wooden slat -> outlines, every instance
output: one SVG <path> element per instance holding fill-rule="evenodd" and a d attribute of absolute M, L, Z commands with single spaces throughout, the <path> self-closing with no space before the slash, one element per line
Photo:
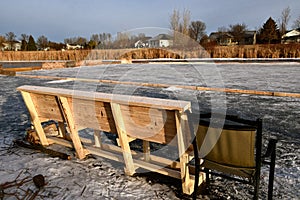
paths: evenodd
<path fill-rule="evenodd" d="M 110 104 L 108 103 L 94 101 L 93 99 L 89 100 L 77 99 L 73 99 L 70 97 L 68 98 L 69 104 L 73 106 L 71 106 L 71 110 L 73 114 L 75 122 L 78 127 L 95 129 L 96 130 L 101 130 L 106 132 L 115 133 L 116 133 L 116 129 L 111 109 Z"/>
<path fill-rule="evenodd" d="M 145 140 L 162 144 L 168 144 L 176 135 L 176 127 L 175 122 L 174 111 L 171 111 L 153 108 L 148 108 L 137 106 L 131 106 L 121 105 L 121 109 L 123 116 L 124 121 L 124 125 L 126 129 L 126 131 L 129 136 Z"/>
<path fill-rule="evenodd" d="M 108 159 L 120 162 L 124 162 L 121 152 L 121 150 L 118 152 L 111 152 L 88 146 L 86 148 L 89 152 L 90 153 L 94 155 L 100 156 Z M 57 138 L 53 137 L 52 137 L 48 139 L 49 141 L 50 142 L 65 146 L 71 148 L 73 147 L 73 143 L 72 142 Z M 107 148 L 109 149 L 108 146 Z M 112 146 L 111 144 L 110 146 Z"/>
<path fill-rule="evenodd" d="M 63 118 L 61 114 L 59 106 L 54 95 L 49 95 L 35 94 L 31 94 L 32 98 L 32 100 L 36 108 L 39 118 L 42 119 L 55 120 L 61 122 L 63 121 Z"/>

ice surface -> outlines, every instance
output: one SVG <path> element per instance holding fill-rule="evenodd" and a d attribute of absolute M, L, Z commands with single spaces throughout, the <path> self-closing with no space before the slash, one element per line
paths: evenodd
<path fill-rule="evenodd" d="M 181 195 L 180 181 L 159 175 L 147 175 L 143 174 L 133 177 L 125 176 L 122 164 L 96 157 L 81 161 L 75 159 L 72 151 L 67 149 L 73 157 L 72 161 L 64 161 L 33 151 L 14 146 L 13 141 L 24 136 L 25 129 L 30 126 L 30 118 L 20 94 L 16 91 L 17 87 L 26 84 L 104 92 L 165 98 L 191 100 L 195 109 L 202 110 L 209 110 L 212 105 L 221 108 L 226 105 L 228 112 L 241 115 L 263 118 L 264 141 L 272 136 L 277 136 L 280 140 L 278 144 L 274 191 L 274 199 L 297 199 L 300 195 L 300 163 L 299 159 L 300 151 L 300 98 L 260 96 L 186 90 L 173 87 L 165 89 L 140 86 L 118 85 L 88 82 L 68 81 L 52 81 L 40 79 L 0 76 L 0 184 L 5 182 L 14 180 L 21 171 L 21 178 L 41 174 L 45 176 L 47 184 L 39 193 L 38 199 L 183 199 L 188 197 Z M 293 63 L 289 64 L 274 63 L 270 64 L 216 64 L 157 65 L 151 64 L 117 65 L 110 65 L 62 69 L 49 71 L 44 70 L 40 71 L 25 72 L 21 74 L 101 79 L 158 83 L 165 83 L 175 85 L 222 86 L 231 88 L 265 90 L 300 93 L 300 86 L 298 79 L 300 72 L 300 65 Z M 212 183 L 209 194 L 198 198 L 217 198 L 250 199 L 252 188 L 241 184 L 217 178 Z M 265 165 L 262 169 L 261 198 L 265 200 L 267 192 L 268 169 Z M 28 182 L 20 188 L 24 190 L 36 190 L 32 182 Z M 8 199 L 17 199 L 12 196 L 7 196 Z M 25 193 L 19 189 L 20 196 Z M 213 101 L 219 103 L 213 105 Z M 226 102 L 219 102 L 220 99 Z M 11 189 L 6 192 L 13 192 Z"/>

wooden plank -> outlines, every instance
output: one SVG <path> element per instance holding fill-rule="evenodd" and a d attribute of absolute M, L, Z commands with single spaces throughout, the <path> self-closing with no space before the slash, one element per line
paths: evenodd
<path fill-rule="evenodd" d="M 66 121 L 68 125 L 70 131 L 70 135 L 75 149 L 77 154 L 77 157 L 80 159 L 84 159 L 86 155 L 88 153 L 84 150 L 80 140 L 75 122 L 71 111 L 70 106 L 66 97 L 60 97 L 59 99 L 60 101 L 66 117 Z"/>
<path fill-rule="evenodd" d="M 121 147 L 123 151 L 123 156 L 125 163 L 126 168 L 126 172 L 128 175 L 132 175 L 135 173 L 135 169 L 132 156 L 126 131 L 124 124 L 123 116 L 120 107 L 120 105 L 115 103 L 111 103 L 111 106 L 118 134 Z"/>
<path fill-rule="evenodd" d="M 75 122 L 77 126 L 78 127 L 95 129 L 96 130 L 101 130 L 106 132 L 115 133 L 117 132 L 116 129 L 110 105 L 109 103 L 95 101 L 94 99 L 87 100 L 85 99 L 76 99 L 68 98 L 69 102 L 71 106 L 71 110 L 73 114 Z"/>
<path fill-rule="evenodd" d="M 176 127 L 175 122 L 174 111 L 143 107 L 137 106 L 133 106 L 121 105 L 121 110 L 123 115 L 126 131 L 129 136 L 145 140 L 162 144 L 168 144 L 172 140 L 173 140 L 176 135 Z"/>
<path fill-rule="evenodd" d="M 37 112 L 40 119 L 49 119 L 61 122 L 63 122 L 63 118 L 61 114 L 59 106 L 54 95 L 33 94 L 32 94 L 32 100 L 34 104 L 36 107 Z"/>
<path fill-rule="evenodd" d="M 48 137 L 48 142 L 52 144 L 56 144 L 64 146 L 69 148 L 73 148 L 73 144 L 72 141 L 68 141 L 60 138 L 54 137 Z"/>
<path fill-rule="evenodd" d="M 118 154 L 114 153 L 99 149 L 100 148 L 90 147 L 88 146 L 86 147 L 87 149 L 91 154 L 106 158 L 112 160 L 119 162 L 120 162 L 124 163 L 124 159 L 123 158 L 122 153 Z"/>
<path fill-rule="evenodd" d="M 31 120 L 38 135 L 41 143 L 44 147 L 45 146 L 49 145 L 40 120 L 35 106 L 33 100 L 32 102 L 31 94 L 27 92 L 21 92 L 22 95 L 25 103 L 29 111 L 31 118 Z"/>
<path fill-rule="evenodd" d="M 37 94 L 57 95 L 58 96 L 71 97 L 74 99 L 84 99 L 97 101 L 111 103 L 111 102 L 120 104 L 131 105 L 146 107 L 153 107 L 168 110 L 176 110 L 185 111 L 191 107 L 191 103 L 187 101 L 175 100 L 164 99 L 135 96 L 123 95 L 103 93 L 98 92 L 76 91 L 67 89 L 55 88 L 36 86 L 30 86 L 27 85 L 16 88 L 21 91 L 24 91 Z"/>
<path fill-rule="evenodd" d="M 140 160 L 134 160 L 134 162 L 137 167 L 142 167 L 140 168 L 146 169 L 150 171 L 156 172 L 164 175 L 179 179 L 181 178 L 181 174 L 180 171 L 172 169 L 165 168 L 165 166 L 154 164 Z"/>
<path fill-rule="evenodd" d="M 120 162 L 124 162 L 121 152 L 121 150 L 120 150 L 118 155 L 118 152 L 111 152 L 88 146 L 86 148 L 89 152 L 90 153 L 94 155 L 100 156 L 108 159 Z M 52 137 L 48 139 L 50 142 L 65 146 L 71 148 L 73 147 L 73 143 L 72 142 L 61 139 L 54 137 Z"/>

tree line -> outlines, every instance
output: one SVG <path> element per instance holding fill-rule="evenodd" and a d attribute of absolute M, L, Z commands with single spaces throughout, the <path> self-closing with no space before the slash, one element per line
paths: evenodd
<path fill-rule="evenodd" d="M 186 35 L 200 43 L 204 44 L 209 41 L 209 37 L 206 33 L 206 23 L 200 20 L 191 21 L 191 12 L 185 8 L 181 13 L 180 10 L 174 9 L 170 17 L 169 21 L 171 30 L 175 33 L 180 33 Z M 290 6 L 282 10 L 280 17 L 277 22 L 271 17 L 267 20 L 259 30 L 255 30 L 257 34 L 257 43 L 264 44 L 273 44 L 281 42 L 281 37 L 288 31 L 287 29 L 291 16 L 291 11 Z M 222 26 L 218 28 L 217 33 L 229 33 L 233 36 L 235 41 L 239 44 L 241 42 L 246 31 L 250 31 L 245 23 L 238 23 L 234 24 L 230 24 L 228 27 Z M 292 26 L 293 29 L 300 29 L 300 15 L 294 22 Z"/>
<path fill-rule="evenodd" d="M 66 44 L 73 45 L 78 45 L 82 47 L 81 49 L 105 49 L 110 48 L 115 49 L 126 48 L 130 48 L 134 47 L 135 42 L 139 40 L 146 40 L 147 38 L 145 34 L 141 33 L 137 35 L 131 35 L 125 32 L 121 33 L 121 32 L 117 33 L 116 37 L 114 39 L 110 33 L 106 33 L 92 34 L 89 40 L 86 38 L 81 36 L 66 38 L 64 39 L 64 43 L 58 43 L 51 41 L 49 41 L 47 37 L 43 35 L 38 37 L 36 41 L 32 35 L 22 34 L 18 39 L 16 34 L 12 32 L 7 32 L 4 37 L 0 35 L 0 50 L 2 46 L 3 48 L 3 43 L 9 43 L 11 48 L 6 50 L 12 50 L 13 44 L 19 40 L 21 41 L 21 51 L 49 50 L 49 49 L 56 50 L 66 49 Z"/>
<path fill-rule="evenodd" d="M 116 37 L 113 40 L 111 33 L 92 34 L 89 39 L 80 36 L 76 37 L 65 38 L 63 43 L 59 43 L 51 41 L 44 35 L 38 37 L 36 42 L 32 35 L 23 34 L 18 38 L 21 42 L 21 51 L 28 51 L 45 50 L 49 49 L 60 50 L 66 48 L 66 44 L 74 44 L 82 46 L 82 48 L 87 49 L 119 48 L 127 48 L 134 47 L 134 43 L 138 40 L 145 40 L 147 37 L 143 32 L 138 35 L 131 35 L 127 33 L 118 33 Z M 182 11 L 174 9 L 169 18 L 170 28 L 174 33 L 174 41 L 176 38 L 176 33 L 179 33 L 188 36 L 199 43 L 203 45 L 209 41 L 209 37 L 206 32 L 206 23 L 200 20 L 191 21 L 191 13 L 187 8 Z M 262 27 L 257 30 L 257 43 L 266 44 L 280 43 L 282 35 L 286 33 L 291 16 L 291 9 L 288 7 L 283 9 L 279 19 L 276 21 L 271 17 L 264 23 Z M 248 29 L 246 23 L 237 23 L 235 24 L 231 24 L 227 27 L 223 26 L 219 27 L 217 31 L 219 33 L 230 33 L 234 38 L 237 43 L 240 43 L 243 38 L 243 36 Z M 4 42 L 9 43 L 12 49 L 13 43 L 17 41 L 17 36 L 12 32 L 7 32 L 4 37 L 0 35 L 0 48 L 2 48 Z M 296 29 L 300 28 L 300 15 L 294 22 L 292 28 Z"/>

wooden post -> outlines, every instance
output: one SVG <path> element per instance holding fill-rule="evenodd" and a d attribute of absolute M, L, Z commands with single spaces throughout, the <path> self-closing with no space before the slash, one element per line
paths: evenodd
<path fill-rule="evenodd" d="M 66 120 L 67 123 L 70 130 L 70 135 L 75 149 L 78 157 L 80 159 L 86 158 L 85 157 L 87 153 L 83 148 L 80 138 L 78 134 L 78 131 L 75 123 L 73 114 L 72 114 L 70 106 L 66 97 L 59 97 L 60 102 L 65 114 Z"/>
<path fill-rule="evenodd" d="M 150 145 L 149 141 L 147 141 L 143 140 L 143 146 L 144 160 L 147 162 L 151 161 L 150 160 Z"/>
<path fill-rule="evenodd" d="M 193 192 L 193 186 L 194 180 L 190 179 L 190 174 L 188 166 L 189 160 L 190 162 L 189 156 L 190 155 L 186 152 L 189 146 L 190 145 L 186 143 L 186 138 L 189 133 L 189 129 L 183 124 L 185 124 L 185 120 L 187 120 L 187 114 L 185 113 L 180 113 L 179 111 L 175 111 L 176 127 L 177 130 L 178 148 L 180 159 L 180 170 L 181 174 L 182 186 L 183 193 L 188 194 L 192 194 Z"/>
<path fill-rule="evenodd" d="M 123 118 L 121 109 L 119 104 L 113 103 L 111 103 L 111 107 L 117 130 L 119 138 L 119 140 L 123 153 L 124 160 L 126 168 L 125 173 L 131 176 L 132 175 L 135 173 L 135 169 L 131 152 L 129 144 L 129 141 L 127 136 Z"/>
<path fill-rule="evenodd" d="M 102 148 L 101 136 L 101 132 L 98 130 L 94 130 L 94 135 L 95 145 L 94 143 L 95 147 Z"/>
<path fill-rule="evenodd" d="M 22 96 L 29 111 L 31 118 L 31 120 L 38 135 L 41 143 L 44 146 L 48 146 L 49 144 L 42 126 L 41 123 L 40 118 L 39 120 L 38 114 L 33 101 L 32 102 L 31 94 L 27 92 L 21 91 Z"/>
<path fill-rule="evenodd" d="M 66 134 L 65 123 L 63 122 L 58 122 L 58 127 L 59 137 L 61 137 L 65 139 L 66 139 Z"/>

